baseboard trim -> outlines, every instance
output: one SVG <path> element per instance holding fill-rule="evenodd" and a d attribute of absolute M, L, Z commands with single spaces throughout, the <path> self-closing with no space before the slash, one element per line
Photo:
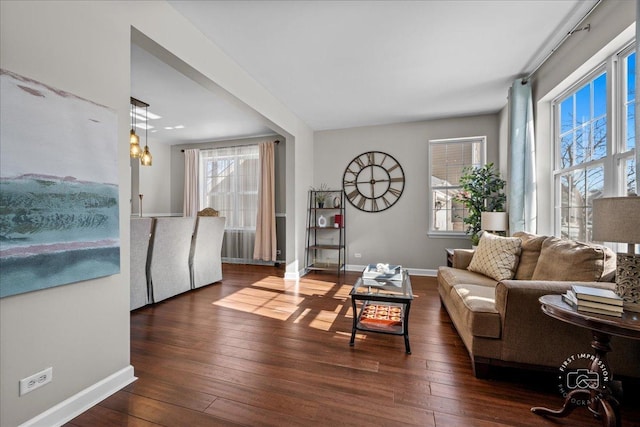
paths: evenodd
<path fill-rule="evenodd" d="M 71 397 L 33 418 L 20 425 L 20 427 L 53 426 L 60 426 L 71 420 L 103 400 L 129 384 L 137 380 L 134 374 L 134 367 L 130 365 L 83 390 Z"/>
<path fill-rule="evenodd" d="M 285 272 L 284 279 L 287 280 L 299 280 L 301 276 L 300 272 Z"/>
<path fill-rule="evenodd" d="M 431 269 L 405 268 L 409 271 L 410 275 L 415 276 L 422 276 L 437 277 L 437 270 Z M 346 268 L 347 271 L 352 271 L 361 272 L 365 269 L 366 265 L 347 265 Z"/>

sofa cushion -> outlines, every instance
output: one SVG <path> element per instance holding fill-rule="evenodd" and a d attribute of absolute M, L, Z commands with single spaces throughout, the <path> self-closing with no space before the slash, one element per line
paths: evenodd
<path fill-rule="evenodd" d="M 513 278 L 518 262 L 522 242 L 520 238 L 514 237 L 502 237 L 486 232 L 481 235 L 479 244 L 474 254 L 468 269 L 475 272 L 481 273 L 498 281 Z"/>
<path fill-rule="evenodd" d="M 521 231 L 513 234 L 513 237 L 519 237 L 522 241 L 520 257 L 515 274 L 514 279 L 519 280 L 531 280 L 540 255 L 543 242 L 549 236 L 541 236 Z"/>
<path fill-rule="evenodd" d="M 579 281 L 611 281 L 615 273 L 615 255 L 611 249 L 600 245 L 590 244 L 554 237 L 549 237 L 543 242 L 540 256 L 531 280 Z"/>
<path fill-rule="evenodd" d="M 465 325 L 475 337 L 500 338 L 501 334 L 501 326 L 500 315 L 495 306 L 495 288 L 486 286 L 470 284 L 459 284 L 454 286 L 451 292 L 451 298 L 456 311 L 458 312 Z"/>
<path fill-rule="evenodd" d="M 441 288 L 442 286 L 444 295 L 449 295 L 454 285 L 465 283 L 472 283 L 476 285 L 490 287 L 492 290 L 497 285 L 497 281 L 481 274 L 462 269 L 440 266 L 438 273 L 438 281 Z"/>

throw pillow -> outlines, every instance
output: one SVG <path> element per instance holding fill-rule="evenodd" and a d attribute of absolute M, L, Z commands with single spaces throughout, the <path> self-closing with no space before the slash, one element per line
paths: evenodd
<path fill-rule="evenodd" d="M 531 280 L 537 264 L 541 251 L 542 245 L 547 236 L 541 236 L 521 231 L 513 234 L 513 237 L 519 237 L 522 241 L 521 252 L 519 261 L 514 278 L 517 280 Z"/>
<path fill-rule="evenodd" d="M 468 270 L 479 273 L 492 278 L 497 281 L 513 278 L 518 263 L 521 250 L 521 239 L 516 237 L 502 237 L 484 231 L 481 237 L 477 248 L 469 265 Z"/>
<path fill-rule="evenodd" d="M 612 250 L 606 247 L 594 244 L 590 244 L 554 237 L 549 237 L 543 243 L 540 256 L 532 278 L 534 280 L 579 281 L 606 281 L 611 280 L 612 272 L 615 272 L 615 255 Z"/>

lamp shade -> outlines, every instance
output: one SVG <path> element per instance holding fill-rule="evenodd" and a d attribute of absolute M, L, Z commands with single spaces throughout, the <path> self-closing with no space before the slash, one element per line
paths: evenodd
<path fill-rule="evenodd" d="M 640 243 L 640 197 L 636 196 L 623 197 L 601 198 L 593 200 L 592 225 L 593 234 L 592 239 L 599 242 L 619 242 L 633 244 Z"/>
<path fill-rule="evenodd" d="M 488 231 L 506 231 L 508 228 L 508 216 L 506 212 L 481 212 L 481 229 Z"/>

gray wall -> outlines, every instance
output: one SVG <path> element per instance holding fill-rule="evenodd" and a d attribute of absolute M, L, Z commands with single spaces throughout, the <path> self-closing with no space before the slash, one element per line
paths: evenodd
<path fill-rule="evenodd" d="M 0 6 L 0 66 L 7 69 L 112 108 L 118 116 L 121 274 L 0 299 L 0 426 L 14 426 L 44 414 L 60 404 L 56 411 L 72 411 L 69 400 L 81 404 L 79 395 L 85 396 L 113 375 L 129 368 L 129 231 L 131 180 L 128 154 L 131 33 L 133 26 L 200 71 L 202 75 L 253 108 L 277 132 L 287 136 L 287 159 L 312 159 L 313 132 L 245 73 L 218 48 L 165 2 L 59 2 L 1 1 Z M 292 219 L 287 225 L 292 243 L 288 256 L 287 274 L 295 274 L 298 268 L 297 257 L 302 257 L 304 237 L 306 190 L 311 183 L 313 171 L 306 165 L 287 161 L 291 179 L 287 189 L 286 205 Z M 18 380 L 51 366 L 54 370 L 52 382 L 22 397 L 18 397 Z"/>
<path fill-rule="evenodd" d="M 354 268 L 371 263 L 384 262 L 399 264 L 414 270 L 435 270 L 446 261 L 444 248 L 471 247 L 468 238 L 429 238 L 427 234 L 428 228 L 427 205 L 428 174 L 428 140 L 433 139 L 487 135 L 487 160 L 498 164 L 498 138 L 499 132 L 498 113 L 487 115 L 388 125 L 316 132 L 314 151 L 315 171 L 314 184 L 326 183 L 332 188 L 342 188 L 342 176 L 347 165 L 356 156 L 367 151 L 384 151 L 395 157 L 404 169 L 406 183 L 404 191 L 398 202 L 389 209 L 376 213 L 367 213 L 356 209 L 348 203 L 346 211 L 347 263 Z M 363 258 L 355 259 L 354 253 L 361 253 Z"/>
<path fill-rule="evenodd" d="M 114 11 L 105 4 L 93 6 L 90 11 L 78 4 L 59 4 L 55 2 L 42 2 L 35 6 L 29 2 L 0 2 L 1 66 L 12 71 L 111 108 L 117 112 L 119 142 L 123 143 L 118 155 L 119 163 L 121 274 L 4 298 L 0 300 L 0 425 L 10 427 L 28 420 L 86 388 L 129 366 L 129 196 L 130 188 L 128 155 L 125 138 L 128 126 L 129 68 L 129 22 L 125 19 L 113 19 Z M 53 367 L 53 382 L 22 396 L 18 396 L 18 381 L 47 367 Z"/>

